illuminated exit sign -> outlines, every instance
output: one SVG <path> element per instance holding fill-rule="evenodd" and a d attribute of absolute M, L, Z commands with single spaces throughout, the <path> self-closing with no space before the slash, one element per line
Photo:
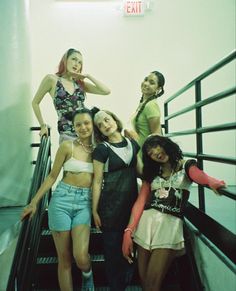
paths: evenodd
<path fill-rule="evenodd" d="M 138 0 L 137 1 L 133 0 L 127 1 L 129 0 L 124 0 L 123 5 L 123 11 L 125 16 L 137 16 L 144 15 L 144 1 Z"/>

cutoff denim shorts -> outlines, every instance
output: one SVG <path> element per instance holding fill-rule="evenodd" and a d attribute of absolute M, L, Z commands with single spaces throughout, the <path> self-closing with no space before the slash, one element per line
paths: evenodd
<path fill-rule="evenodd" d="M 53 231 L 66 231 L 70 230 L 76 226 L 84 224 L 91 226 L 91 188 L 83 188 L 72 186 L 61 181 L 60 181 L 57 186 L 51 198 L 48 209 L 49 229 Z"/>

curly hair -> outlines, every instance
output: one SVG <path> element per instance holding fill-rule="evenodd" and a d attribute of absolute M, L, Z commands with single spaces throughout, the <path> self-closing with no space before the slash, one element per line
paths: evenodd
<path fill-rule="evenodd" d="M 158 83 L 158 87 L 161 88 L 160 92 L 155 95 L 152 96 L 147 99 L 142 105 L 139 109 L 135 118 L 135 124 L 137 124 L 139 117 L 142 112 L 149 101 L 156 99 L 164 94 L 164 89 L 165 79 L 162 73 L 161 73 L 157 71 L 152 71 L 151 73 L 156 75 Z M 140 100 L 140 103 L 144 102 L 143 101 L 143 95 Z M 136 129 L 138 132 L 137 128 Z"/>
<path fill-rule="evenodd" d="M 161 171 L 161 166 L 162 164 L 157 162 L 150 158 L 151 157 L 147 154 L 151 149 L 156 147 L 159 146 L 163 148 L 168 156 L 169 156 L 169 161 L 173 170 L 175 170 L 177 166 L 179 161 L 183 158 L 182 150 L 180 149 L 179 145 L 174 142 L 170 139 L 166 137 L 158 135 L 152 135 L 147 138 L 142 147 L 142 151 L 143 157 L 142 155 L 143 165 L 143 178 L 150 183 L 151 183 L 156 176 L 161 176 L 162 172 Z"/>

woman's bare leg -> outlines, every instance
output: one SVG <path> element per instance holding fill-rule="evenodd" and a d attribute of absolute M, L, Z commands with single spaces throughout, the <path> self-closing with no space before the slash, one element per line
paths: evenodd
<path fill-rule="evenodd" d="M 72 235 L 73 252 L 73 256 L 76 262 L 77 267 L 82 271 L 84 272 L 88 272 L 91 268 L 91 266 L 90 257 L 88 253 L 90 234 L 90 227 L 87 225 L 80 225 L 73 228 L 71 233 Z"/>
<path fill-rule="evenodd" d="M 139 274 L 141 282 L 141 284 L 143 287 L 144 288 L 146 276 L 147 268 L 148 270 L 149 261 L 151 254 L 151 252 L 145 249 L 140 246 L 137 247 L 138 255 L 138 266 Z"/>
<path fill-rule="evenodd" d="M 175 257 L 176 253 L 174 250 L 168 249 L 156 249 L 152 251 L 148 264 L 144 286 L 144 291 L 160 291 L 163 280 L 172 262 Z"/>
<path fill-rule="evenodd" d="M 62 291 L 73 291 L 73 287 L 71 270 L 72 260 L 72 252 L 71 235 L 70 231 L 57 232 L 53 231 L 52 234 L 56 248 L 58 257 L 58 278 L 60 289 Z"/>

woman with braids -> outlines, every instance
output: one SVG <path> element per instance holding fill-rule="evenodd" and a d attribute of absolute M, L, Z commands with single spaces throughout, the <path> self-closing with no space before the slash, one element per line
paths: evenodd
<path fill-rule="evenodd" d="M 225 186 L 224 182 L 209 176 L 197 167 L 195 160 L 184 160 L 179 146 L 168 138 L 158 135 L 152 135 L 147 138 L 142 147 L 143 159 L 143 181 L 139 195 L 132 209 L 130 221 L 124 232 L 122 251 L 125 258 L 132 264 L 132 259 L 133 245 L 132 238 L 137 245 L 138 255 L 138 267 L 142 285 L 144 291 L 160 291 L 162 282 L 166 274 L 171 263 L 176 256 L 184 253 L 183 220 L 184 209 L 190 193 L 189 190 L 192 183 L 193 182 L 210 187 L 216 194 L 218 189 Z"/>
<path fill-rule="evenodd" d="M 164 94 L 164 90 L 165 78 L 161 73 L 157 71 L 153 71 L 145 78 L 141 85 L 142 96 L 138 107 L 132 119 L 133 129 L 134 127 L 135 132 L 127 130 L 125 130 L 125 135 L 128 137 L 136 138 L 141 148 L 148 135 L 154 133 L 162 135 L 161 124 L 161 120 L 160 122 L 161 115 L 159 106 L 156 99 Z M 141 150 L 140 152 L 140 158 L 141 156 Z"/>
<path fill-rule="evenodd" d="M 86 93 L 105 95 L 110 94 L 110 89 L 90 75 L 82 73 L 83 62 L 82 55 L 79 51 L 73 48 L 69 48 L 64 54 L 59 64 L 58 72 L 55 74 L 49 74 L 44 77 L 33 99 L 32 104 L 33 109 L 41 128 L 39 136 L 48 135 L 48 129 L 40 109 L 40 103 L 47 93 L 49 93 L 53 101 L 58 117 L 58 130 L 60 137 L 60 143 L 64 140 L 77 138 L 73 127 L 72 120 L 73 113 L 78 109 L 84 107 L 84 104 Z"/>

